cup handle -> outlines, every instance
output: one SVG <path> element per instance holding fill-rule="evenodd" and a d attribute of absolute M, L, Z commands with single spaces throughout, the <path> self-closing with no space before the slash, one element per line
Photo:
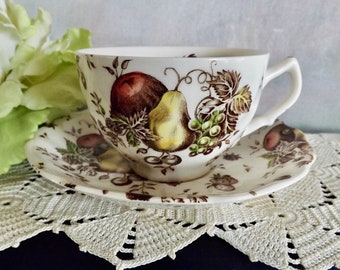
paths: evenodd
<path fill-rule="evenodd" d="M 274 66 L 269 68 L 266 73 L 263 80 L 263 88 L 272 80 L 286 72 L 288 72 L 291 78 L 291 87 L 289 92 L 284 100 L 271 109 L 266 112 L 262 115 L 254 117 L 248 125 L 245 130 L 242 136 L 246 136 L 259 128 L 263 126 L 272 125 L 279 116 L 281 115 L 296 102 L 301 92 L 302 82 L 301 71 L 297 60 L 293 57 L 289 57 Z"/>

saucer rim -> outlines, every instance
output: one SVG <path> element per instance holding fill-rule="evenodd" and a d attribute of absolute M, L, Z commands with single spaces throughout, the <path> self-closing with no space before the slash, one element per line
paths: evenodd
<path fill-rule="evenodd" d="M 40 155 L 33 154 L 36 152 L 31 146 L 37 138 L 39 132 L 37 132 L 32 140 L 28 141 L 25 146 L 25 150 L 28 161 L 36 172 L 48 180 L 60 186 L 81 192 L 90 195 L 117 201 L 127 204 L 139 205 L 186 206 L 203 206 L 230 203 L 235 203 L 244 201 L 273 193 L 292 185 L 303 179 L 310 171 L 311 168 L 316 159 L 316 155 L 314 150 L 311 151 L 312 161 L 304 166 L 299 172 L 286 179 L 276 182 L 277 183 L 270 182 L 270 185 L 255 188 L 253 194 L 249 191 L 245 191 L 237 193 L 221 194 L 208 194 L 209 200 L 207 201 L 190 201 L 187 196 L 182 196 L 183 202 L 173 201 L 162 201 L 160 195 L 152 196 L 148 201 L 140 200 L 133 200 L 126 197 L 126 193 L 122 191 L 106 190 L 104 195 L 104 189 L 97 188 L 92 185 L 84 185 L 78 182 L 74 185 L 74 180 L 58 173 L 48 168 L 39 168 L 39 164 L 44 164 L 43 160 L 39 163 L 32 161 Z M 81 111 L 75 112 L 65 117 L 58 119 L 56 125 L 61 124 L 65 121 L 70 121 L 76 117 L 71 117 L 76 114 L 81 115 L 88 113 L 87 109 Z M 285 123 L 281 120 L 278 120 L 271 125 L 265 126 L 267 127 L 274 126 L 277 121 Z M 194 181 L 207 177 L 203 176 L 199 178 L 190 181 Z M 154 182 L 158 184 L 165 184 L 167 183 Z M 252 135 L 250 134 L 244 137 Z M 307 139 L 307 143 L 310 144 Z M 179 195 L 177 198 L 181 198 Z"/>

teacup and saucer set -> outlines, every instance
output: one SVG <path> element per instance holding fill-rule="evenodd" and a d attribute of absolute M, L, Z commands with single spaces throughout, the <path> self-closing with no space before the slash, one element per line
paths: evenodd
<path fill-rule="evenodd" d="M 127 203 L 155 205 L 207 205 L 242 201 L 274 192 L 297 182 L 307 174 L 315 158 L 312 148 L 301 131 L 278 120 L 279 116 L 295 103 L 301 92 L 301 77 L 299 65 L 295 58 L 288 58 L 267 69 L 269 54 L 256 50 L 195 47 L 117 47 L 113 48 L 93 48 L 81 50 L 76 53 L 80 85 L 87 103 L 87 110 L 76 112 L 58 120 L 52 125 L 42 127 L 26 146 L 27 157 L 33 168 L 46 178 L 60 185 L 89 194 L 108 198 Z M 291 76 L 291 87 L 285 99 L 262 115 L 256 115 L 262 91 L 267 83 L 285 72 Z"/>

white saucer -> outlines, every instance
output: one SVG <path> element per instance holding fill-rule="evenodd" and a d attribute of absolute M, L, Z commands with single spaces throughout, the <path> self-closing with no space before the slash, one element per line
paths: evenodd
<path fill-rule="evenodd" d="M 105 142 L 90 148 L 79 147 L 76 139 L 85 135 L 98 133 L 87 111 L 85 110 L 56 121 L 54 125 L 39 129 L 34 138 L 26 144 L 26 153 L 29 162 L 42 176 L 60 185 L 90 194 L 127 202 L 133 202 L 155 204 L 189 205 L 237 202 L 274 192 L 286 187 L 302 179 L 308 172 L 315 158 L 313 151 L 302 132 L 296 129 L 287 127 L 283 122 L 277 121 L 273 126 L 262 128 L 240 140 L 239 143 L 222 156 L 213 161 L 216 168 L 203 177 L 191 181 L 180 183 L 163 183 L 155 182 L 142 178 L 130 171 L 129 167 L 116 151 L 109 148 Z M 92 135 L 87 138 L 98 139 L 99 136 Z"/>

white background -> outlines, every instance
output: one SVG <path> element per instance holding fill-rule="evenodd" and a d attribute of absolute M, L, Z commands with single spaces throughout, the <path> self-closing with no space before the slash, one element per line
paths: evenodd
<path fill-rule="evenodd" d="M 302 93 L 297 103 L 281 117 L 289 125 L 300 128 L 306 132 L 335 131 L 340 132 L 340 1 L 336 0 L 255 0 L 143 0 L 18 0 L 14 2 L 24 5 L 32 17 L 36 17 L 38 6 L 50 11 L 53 18 L 52 38 L 60 38 L 69 27 L 84 27 L 92 32 L 92 46 L 143 45 L 185 45 L 252 48 L 264 50 L 271 53 L 270 66 L 287 56 L 296 56 L 302 69 L 303 81 Z M 268 85 L 262 101 L 263 110 L 281 97 L 289 81 L 289 76 L 283 76 Z"/>

